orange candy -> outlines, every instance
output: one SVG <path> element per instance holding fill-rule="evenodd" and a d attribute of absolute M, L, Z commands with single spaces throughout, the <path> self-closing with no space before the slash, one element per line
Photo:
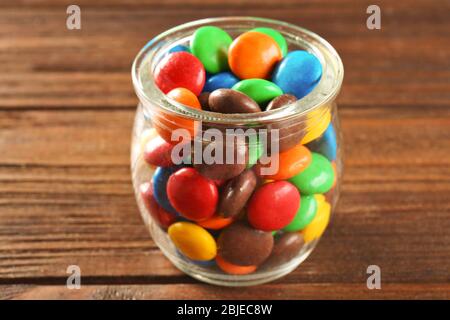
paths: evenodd
<path fill-rule="evenodd" d="M 159 135 L 166 141 L 175 144 L 179 142 L 171 140 L 172 131 L 182 128 L 188 130 L 192 138 L 194 135 L 194 130 L 195 122 L 192 120 L 186 119 L 178 116 L 166 114 L 162 115 L 163 114 L 155 116 L 154 126 Z M 180 103 L 195 109 L 201 109 L 201 105 L 196 95 L 187 89 L 183 88 L 176 88 L 167 93 L 168 97 Z"/>
<path fill-rule="evenodd" d="M 238 76 L 241 79 L 261 78 L 264 79 L 269 77 L 276 63 L 282 59 L 282 53 L 276 41 L 271 37 L 263 33 L 251 31 L 244 33 L 235 39 L 230 46 L 228 53 L 229 65 L 234 74 Z"/>
<path fill-rule="evenodd" d="M 197 222 L 197 224 L 207 229 L 218 230 L 225 228 L 227 226 L 233 222 L 233 218 L 226 218 L 216 215 L 206 220 L 200 221 Z"/>
<path fill-rule="evenodd" d="M 278 160 L 276 155 L 272 157 L 271 161 L 266 165 L 258 164 L 256 168 L 256 173 L 266 179 L 279 180 L 286 180 L 296 175 L 302 171 L 310 164 L 311 160 L 311 153 L 308 148 L 300 144 L 298 144 L 292 148 L 278 154 Z M 267 175 L 263 175 L 261 171 L 262 168 L 276 167 L 276 161 L 278 161 L 278 170 L 275 174 Z"/>
<path fill-rule="evenodd" d="M 229 274 L 238 275 L 243 275 L 251 273 L 255 271 L 256 271 L 257 267 L 255 266 L 241 266 L 232 264 L 226 261 L 218 255 L 216 257 L 216 262 L 220 269 L 225 272 Z"/>

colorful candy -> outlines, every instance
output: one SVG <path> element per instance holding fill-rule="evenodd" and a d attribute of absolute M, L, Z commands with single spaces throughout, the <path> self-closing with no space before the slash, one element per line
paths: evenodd
<path fill-rule="evenodd" d="M 155 166 L 168 167 L 173 165 L 171 154 L 172 148 L 173 150 L 173 145 L 167 142 L 159 136 L 157 136 L 147 142 L 144 151 L 144 160 L 149 164 Z"/>
<path fill-rule="evenodd" d="M 265 27 L 260 27 L 250 30 L 253 31 L 260 32 L 265 34 L 273 38 L 277 43 L 282 53 L 282 57 L 286 55 L 288 50 L 288 46 L 286 41 L 284 37 L 277 31 L 271 28 Z"/>
<path fill-rule="evenodd" d="M 257 230 L 245 223 L 241 222 L 236 222 L 224 229 L 221 233 L 218 240 L 218 255 L 226 261 L 239 266 L 256 266 L 260 264 L 269 257 L 273 247 L 273 237 L 271 233 Z"/>
<path fill-rule="evenodd" d="M 203 88 L 205 81 L 205 70 L 201 62 L 193 55 L 187 52 L 176 52 L 168 55 L 161 60 L 154 71 L 154 75 L 155 83 L 164 94 L 176 88 L 185 88 L 193 92 L 196 96 L 199 95 Z"/>
<path fill-rule="evenodd" d="M 203 228 L 193 223 L 187 222 L 177 222 L 168 227 L 168 233 L 170 238 L 179 251 L 190 259 L 194 260 L 205 261 L 210 260 L 215 258 L 217 253 L 217 248 L 215 239 Z"/>
<path fill-rule="evenodd" d="M 294 232 L 299 231 L 305 228 L 314 218 L 317 212 L 318 203 L 313 195 L 301 195 L 301 202 L 300 207 L 297 212 L 294 218 L 287 226 L 282 229 L 285 231 L 290 232 Z"/>
<path fill-rule="evenodd" d="M 309 195 L 319 193 L 325 193 L 329 191 L 333 185 L 335 173 L 329 160 L 320 154 L 312 152 L 312 159 L 310 165 L 300 173 L 288 180 L 293 183 L 302 194 L 307 194 Z"/>
<path fill-rule="evenodd" d="M 211 93 L 208 100 L 211 111 L 223 113 L 249 113 L 260 112 L 261 110 L 258 104 L 252 99 L 246 95 L 240 92 L 230 89 L 218 89 Z"/>
<path fill-rule="evenodd" d="M 332 124 L 329 124 L 328 127 L 324 133 L 320 138 L 309 143 L 308 146 L 309 149 L 322 154 L 323 155 L 328 158 L 328 160 L 332 161 L 336 159 L 337 151 L 337 143 L 335 131 Z"/>
<path fill-rule="evenodd" d="M 290 52 L 286 55 L 274 71 L 272 77 L 272 81 L 282 89 L 284 93 L 295 95 L 299 100 L 312 91 L 319 81 L 322 75 L 322 65 L 315 55 L 302 50 Z"/>
<path fill-rule="evenodd" d="M 179 214 L 176 210 L 171 204 L 168 198 L 166 189 L 168 180 L 171 175 L 182 167 L 178 166 L 174 166 L 172 167 L 159 167 L 155 170 L 152 183 L 153 185 L 153 190 L 155 199 L 159 205 L 167 211 L 174 214 Z"/>
<path fill-rule="evenodd" d="M 252 273 L 256 271 L 257 267 L 258 266 L 242 266 L 236 265 L 226 261 L 219 255 L 217 255 L 216 258 L 216 262 L 220 269 L 226 273 L 234 275 L 243 275 Z"/>
<path fill-rule="evenodd" d="M 140 187 L 140 191 L 141 197 L 145 206 L 155 222 L 161 227 L 167 229 L 170 225 L 176 221 L 176 216 L 164 210 L 157 202 L 154 197 L 153 188 L 151 183 L 143 183 Z"/>
<path fill-rule="evenodd" d="M 205 85 L 203 89 L 203 91 L 207 92 L 211 92 L 218 89 L 228 88 L 232 88 L 235 84 L 239 82 L 239 79 L 234 75 L 230 72 L 222 72 L 213 75 L 207 79 Z"/>
<path fill-rule="evenodd" d="M 263 105 L 275 98 L 282 95 L 283 91 L 274 83 L 264 79 L 247 79 L 239 82 L 235 84 L 231 89 L 241 92 L 245 94 L 259 104 Z"/>
<path fill-rule="evenodd" d="M 299 233 L 295 232 L 288 232 L 290 233 L 285 233 L 278 237 L 276 237 L 274 246 L 270 256 L 264 264 L 265 268 L 278 266 L 284 263 L 286 263 L 298 256 L 304 244 L 303 236 Z"/>
<path fill-rule="evenodd" d="M 315 217 L 312 221 L 302 232 L 304 238 L 305 244 L 310 242 L 321 237 L 327 226 L 329 222 L 330 216 L 331 207 L 329 203 L 325 201 L 318 201 L 318 206 L 317 213 Z"/>
<path fill-rule="evenodd" d="M 284 228 L 286 226 L 293 220 L 300 206 L 300 195 L 294 185 L 286 181 L 276 181 L 274 182 L 265 184 L 255 191 L 248 205 L 248 221 L 254 228 L 265 231 L 272 231 Z"/>
<path fill-rule="evenodd" d="M 282 57 L 282 53 L 276 41 L 271 37 L 263 33 L 251 31 L 242 34 L 233 41 L 229 48 L 228 54 L 229 64 L 232 71 L 241 79 L 261 78 L 262 79 L 268 78 L 276 64 Z"/>
<path fill-rule="evenodd" d="M 196 170 L 192 168 L 183 168 L 171 175 L 168 180 L 167 185 L 167 195 L 171 205 L 183 216 L 188 219 L 195 221 L 205 220 L 213 216 L 215 212 L 218 200 L 218 191 L 214 182 L 204 177 Z"/>
<path fill-rule="evenodd" d="M 197 29 L 194 33 L 190 45 L 192 53 L 200 60 L 206 70 L 210 73 L 217 73 L 228 69 L 228 63 L 227 56 L 228 48 L 232 42 L 232 38 L 223 29 L 213 26 L 205 26 Z"/>

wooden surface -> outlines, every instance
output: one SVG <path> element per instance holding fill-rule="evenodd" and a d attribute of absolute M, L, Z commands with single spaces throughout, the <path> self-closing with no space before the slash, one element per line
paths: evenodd
<path fill-rule="evenodd" d="M 366 27 L 366 8 L 372 1 L 347 0 L 337 1 L 260 0 L 242 1 L 171 0 L 77 1 L 82 10 L 82 31 L 68 31 L 65 26 L 67 1 L 43 0 L 2 0 L 0 8 L 0 298 L 152 298 L 277 299 L 364 298 L 450 298 L 450 1 L 377 1 L 382 11 L 382 30 L 369 31 Z M 339 101 L 341 121 L 345 140 L 345 175 L 341 200 L 332 224 L 314 252 L 296 271 L 280 280 L 258 287 L 234 289 L 204 285 L 184 275 L 172 266 L 157 249 L 143 226 L 132 192 L 129 168 L 129 145 L 133 116 L 137 101 L 131 84 L 130 67 L 133 57 L 146 42 L 161 31 L 187 21 L 220 15 L 252 15 L 286 20 L 313 30 L 331 42 L 343 58 L 346 75 Z M 82 273 L 82 290 L 69 290 L 65 287 L 67 265 L 80 265 Z M 366 289 L 366 267 L 373 264 L 381 266 L 382 290 Z"/>

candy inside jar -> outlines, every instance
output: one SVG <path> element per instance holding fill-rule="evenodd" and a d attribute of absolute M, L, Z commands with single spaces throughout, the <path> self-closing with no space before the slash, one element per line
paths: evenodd
<path fill-rule="evenodd" d="M 220 18 L 197 21 L 172 29 L 152 40 L 138 55 L 133 66 L 133 80 L 140 102 L 136 116 L 133 135 L 132 160 L 133 182 L 141 214 L 156 244 L 176 266 L 191 276 L 209 283 L 232 286 L 260 284 L 281 277 L 294 269 L 309 255 L 328 226 L 339 195 L 342 163 L 340 148 L 341 143 L 335 99 L 341 86 L 343 69 L 339 56 L 325 40 L 306 30 L 278 21 L 254 18 Z"/>

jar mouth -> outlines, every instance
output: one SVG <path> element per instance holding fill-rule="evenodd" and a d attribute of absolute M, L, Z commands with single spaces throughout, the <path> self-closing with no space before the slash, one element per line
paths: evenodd
<path fill-rule="evenodd" d="M 335 49 L 324 39 L 315 33 L 301 27 L 285 22 L 270 19 L 254 17 L 219 17 L 193 21 L 170 29 L 160 34 L 147 43 L 136 56 L 132 66 L 132 79 L 135 91 L 143 105 L 144 114 L 150 114 L 149 108 L 155 107 L 163 109 L 166 113 L 197 121 L 205 121 L 209 123 L 249 125 L 256 123 L 267 123 L 285 120 L 305 114 L 332 102 L 340 91 L 344 75 L 344 70 L 342 61 Z M 269 27 L 275 29 L 283 35 L 288 43 L 288 45 L 311 52 L 318 58 L 322 65 L 322 76 L 319 82 L 311 92 L 301 99 L 295 102 L 274 110 L 254 113 L 230 114 L 224 114 L 208 111 L 195 109 L 177 102 L 167 97 L 156 85 L 153 74 L 156 65 L 172 46 L 188 41 L 196 29 L 208 25 L 219 26 L 227 31 L 234 30 L 241 33 L 257 27 Z"/>

